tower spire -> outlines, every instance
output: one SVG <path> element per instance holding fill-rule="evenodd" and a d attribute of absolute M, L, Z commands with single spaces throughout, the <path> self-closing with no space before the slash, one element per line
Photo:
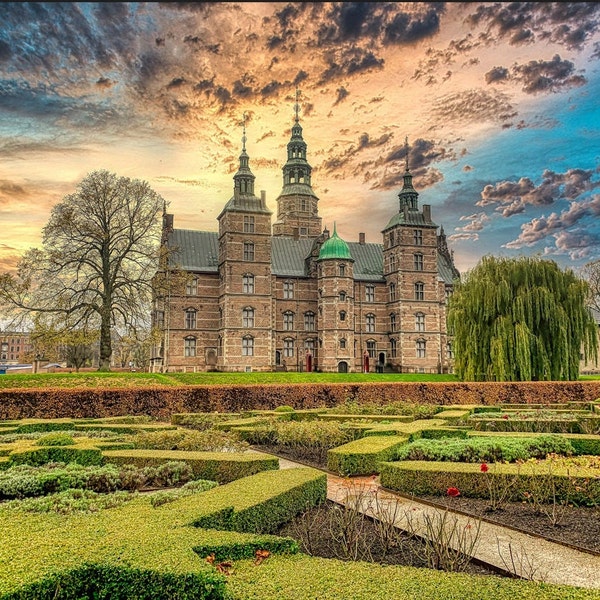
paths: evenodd
<path fill-rule="evenodd" d="M 405 160 L 406 172 L 410 171 L 409 170 L 409 153 L 408 136 L 405 136 L 405 145 L 406 155 Z"/>
<path fill-rule="evenodd" d="M 247 118 L 246 113 L 244 110 L 243 117 L 243 125 L 242 146 L 242 152 L 246 152 L 246 146 L 245 146 L 247 138 L 246 135 L 246 120 Z"/>
<path fill-rule="evenodd" d="M 298 87 L 296 87 L 295 97 L 296 99 L 294 107 L 295 113 L 295 122 L 298 123 L 299 121 L 299 110 L 300 108 L 299 103 L 299 99 L 300 91 Z"/>

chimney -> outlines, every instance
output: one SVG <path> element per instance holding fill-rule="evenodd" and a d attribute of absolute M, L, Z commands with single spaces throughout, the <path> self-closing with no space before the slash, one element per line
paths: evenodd
<path fill-rule="evenodd" d="M 294 227 L 293 230 L 293 238 L 294 240 L 298 240 L 299 238 L 299 229 L 298 227 Z"/>
<path fill-rule="evenodd" d="M 261 202 L 264 204 L 266 204 L 266 192 L 265 190 L 261 190 Z"/>
<path fill-rule="evenodd" d="M 174 215 L 172 214 L 164 214 L 163 219 L 163 229 L 164 229 L 168 231 L 172 231 L 173 230 L 174 220 Z"/>
<path fill-rule="evenodd" d="M 360 232 L 359 235 L 359 244 L 364 245 L 365 243 L 365 234 L 364 232 Z"/>
<path fill-rule="evenodd" d="M 423 204 L 423 215 L 425 222 L 431 222 L 431 206 L 427 204 Z"/>

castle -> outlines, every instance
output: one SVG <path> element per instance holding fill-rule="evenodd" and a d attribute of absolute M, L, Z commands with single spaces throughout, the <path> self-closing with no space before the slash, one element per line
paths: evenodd
<path fill-rule="evenodd" d="M 152 323 L 162 334 L 153 361 L 154 369 L 168 371 L 291 371 L 362 372 L 388 371 L 432 373 L 452 372 L 452 342 L 446 332 L 446 303 L 458 275 L 442 229 L 432 221 L 430 205 L 420 207 L 407 160 L 398 211 L 382 229 L 382 244 L 367 243 L 362 232 L 357 242 L 346 242 L 336 232 L 323 229 L 318 210 L 319 199 L 311 187 L 311 171 L 296 102 L 295 119 L 287 149 L 287 160 L 283 168 L 283 188 L 277 199 L 277 215 L 274 223 L 263 192 L 255 196 L 255 177 L 250 168 L 246 145 L 245 124 L 238 170 L 233 177 L 235 191 L 218 216 L 218 232 L 175 229 L 173 214 L 163 214 L 163 255 L 167 257 L 162 279 L 180 282 L 157 288 Z"/>

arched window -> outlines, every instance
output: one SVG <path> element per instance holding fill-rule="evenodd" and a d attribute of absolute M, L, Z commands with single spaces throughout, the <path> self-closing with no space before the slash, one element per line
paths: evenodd
<path fill-rule="evenodd" d="M 254 274 L 244 274 L 242 277 L 242 289 L 243 293 L 248 294 L 254 294 Z"/>
<path fill-rule="evenodd" d="M 340 311 L 339 313 L 339 317 L 340 321 L 345 321 L 346 319 L 346 312 L 344 311 Z"/>
<path fill-rule="evenodd" d="M 347 342 L 345 338 L 341 338 L 339 341 L 339 345 L 340 349 L 346 349 L 346 346 Z"/>
<path fill-rule="evenodd" d="M 294 328 L 294 313 L 290 311 L 287 311 L 283 313 L 283 320 L 284 330 L 289 331 L 293 330 Z"/>
<path fill-rule="evenodd" d="M 244 336 L 242 339 L 242 356 L 254 356 L 254 338 L 250 336 Z"/>
<path fill-rule="evenodd" d="M 344 291 L 340 291 L 339 294 L 339 300 L 342 301 L 342 302 L 346 300 L 346 292 Z"/>
<path fill-rule="evenodd" d="M 416 282 L 414 285 L 414 290 L 415 300 L 424 300 L 424 284 L 421 282 Z"/>
<path fill-rule="evenodd" d="M 375 315 L 373 314 L 367 314 L 366 317 L 366 332 L 369 333 L 374 333 L 375 331 Z"/>
<path fill-rule="evenodd" d="M 185 311 L 185 329 L 196 329 L 197 318 L 196 320 L 197 310 L 190 308 Z"/>
<path fill-rule="evenodd" d="M 315 313 L 311 311 L 307 311 L 309 312 L 304 313 L 304 329 L 307 331 L 315 331 Z"/>
<path fill-rule="evenodd" d="M 390 345 L 391 355 L 392 358 L 396 358 L 397 356 L 397 340 L 392 338 L 390 341 Z"/>
<path fill-rule="evenodd" d="M 376 342 L 373 340 L 368 340 L 366 343 L 368 353 L 370 358 L 375 358 L 377 353 L 376 346 Z"/>
<path fill-rule="evenodd" d="M 191 336 L 184 338 L 184 357 L 196 357 L 196 338 Z"/>
<path fill-rule="evenodd" d="M 395 313 L 391 313 L 390 316 L 390 330 L 391 332 L 395 332 L 397 327 L 396 315 Z"/>
<path fill-rule="evenodd" d="M 242 326 L 246 328 L 250 328 L 254 327 L 254 317 L 255 313 L 254 309 L 250 307 L 245 307 L 242 312 Z"/>
<path fill-rule="evenodd" d="M 425 330 L 425 314 L 420 312 L 419 312 L 415 314 L 415 330 L 418 332 L 424 332 Z"/>
<path fill-rule="evenodd" d="M 426 341 L 423 339 L 418 339 L 416 342 L 416 357 L 419 358 L 425 358 L 426 356 Z"/>

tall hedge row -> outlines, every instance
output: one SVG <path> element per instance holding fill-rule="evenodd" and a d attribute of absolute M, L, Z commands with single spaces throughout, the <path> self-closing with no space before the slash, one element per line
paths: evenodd
<path fill-rule="evenodd" d="M 100 418 L 113 416 L 142 414 L 168 420 L 172 413 L 210 412 L 238 412 L 246 410 L 271 410 L 284 404 L 299 409 L 330 407 L 346 402 L 387 404 L 396 401 L 425 404 L 448 405 L 473 405 L 565 403 L 575 401 L 592 401 L 600 397 L 600 380 L 567 382 L 415 382 L 299 384 L 230 385 L 209 385 L 123 389 L 44 389 L 0 390 L 0 420 L 32 418 Z"/>

